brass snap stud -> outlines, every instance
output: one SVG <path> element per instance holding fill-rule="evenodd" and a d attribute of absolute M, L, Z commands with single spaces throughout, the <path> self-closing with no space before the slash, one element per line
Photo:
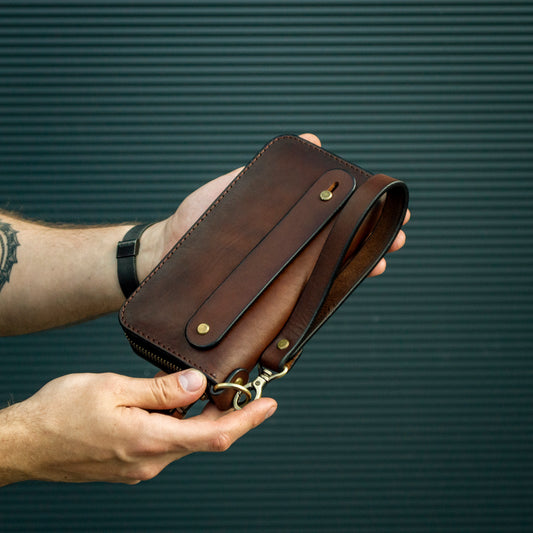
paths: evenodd
<path fill-rule="evenodd" d="M 289 340 L 285 339 L 280 339 L 277 343 L 277 348 L 281 350 L 284 350 L 288 348 L 290 344 Z"/>
<path fill-rule="evenodd" d="M 197 330 L 198 334 L 203 335 L 207 334 L 209 332 L 210 328 L 210 326 L 206 323 L 201 323 L 197 326 Z"/>
<path fill-rule="evenodd" d="M 332 192 L 328 190 L 323 190 L 320 194 L 320 199 L 323 201 L 329 201 L 333 196 Z"/>

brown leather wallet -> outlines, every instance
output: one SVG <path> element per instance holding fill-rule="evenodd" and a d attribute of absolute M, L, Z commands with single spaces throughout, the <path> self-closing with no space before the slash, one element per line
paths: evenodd
<path fill-rule="evenodd" d="M 134 351 L 168 373 L 192 367 L 202 371 L 208 378 L 207 396 L 220 408 L 240 407 L 254 396 L 259 397 L 265 384 L 286 374 L 299 357 L 305 344 L 385 255 L 401 227 L 408 204 L 408 191 L 404 183 L 382 174 L 373 175 L 327 151 L 296 136 L 286 135 L 272 139 L 218 197 L 123 305 L 120 314 L 120 322 Z M 250 375 L 257 365 L 259 374 L 250 381 Z"/>

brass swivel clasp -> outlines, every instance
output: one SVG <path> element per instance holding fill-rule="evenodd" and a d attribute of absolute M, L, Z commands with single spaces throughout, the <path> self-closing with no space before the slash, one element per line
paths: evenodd
<path fill-rule="evenodd" d="M 269 369 L 261 369 L 260 373 L 257 377 L 251 384 L 255 391 L 255 399 L 261 398 L 263 389 L 270 381 L 280 378 L 286 375 L 289 370 L 289 366 L 285 366 L 283 370 L 279 373 L 275 373 Z"/>
<path fill-rule="evenodd" d="M 233 406 L 236 410 L 240 410 L 251 401 L 262 397 L 263 389 L 269 382 L 282 377 L 286 375 L 289 370 L 289 366 L 287 364 L 281 372 L 277 373 L 269 369 L 260 367 L 259 375 L 252 381 L 244 385 L 236 383 L 225 382 L 215 385 L 213 389 L 216 391 L 223 389 L 232 389 L 236 391 L 233 401 Z M 255 391 L 255 397 L 252 396 Z"/>
<path fill-rule="evenodd" d="M 249 395 L 245 394 L 244 401 L 242 398 L 243 392 L 239 390 L 234 397 L 233 401 L 233 405 L 236 410 L 242 409 L 251 399 L 252 395 L 252 389 L 255 393 L 254 401 L 262 397 L 264 387 L 271 381 L 278 379 L 286 375 L 289 370 L 289 366 L 285 366 L 281 372 L 276 373 L 270 369 L 260 368 L 259 374 L 255 379 L 244 386 L 249 391 Z"/>

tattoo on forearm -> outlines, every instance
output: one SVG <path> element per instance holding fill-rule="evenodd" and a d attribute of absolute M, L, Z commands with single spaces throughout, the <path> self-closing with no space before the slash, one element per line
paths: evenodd
<path fill-rule="evenodd" d="M 9 282 L 11 271 L 14 264 L 17 263 L 16 250 L 20 243 L 18 241 L 16 235 L 17 232 L 12 228 L 10 224 L 0 221 L 0 292 L 5 284 Z"/>

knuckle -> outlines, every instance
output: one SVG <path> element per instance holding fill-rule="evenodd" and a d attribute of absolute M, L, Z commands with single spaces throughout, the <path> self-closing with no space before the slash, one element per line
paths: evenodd
<path fill-rule="evenodd" d="M 175 396 L 176 391 L 176 387 L 174 382 L 170 380 L 163 377 L 156 377 L 153 382 L 152 391 L 155 399 L 158 403 L 167 404 L 171 402 Z"/>
<path fill-rule="evenodd" d="M 265 419 L 264 415 L 262 413 L 258 413 L 252 417 L 250 425 L 250 429 L 256 428 L 257 427 L 263 423 Z"/>
<path fill-rule="evenodd" d="M 112 393 L 119 397 L 123 395 L 126 391 L 126 386 L 124 380 L 120 375 L 108 372 L 100 375 L 101 381 L 99 386 L 100 390 Z"/>
<path fill-rule="evenodd" d="M 153 465 L 149 465 L 141 468 L 137 473 L 137 479 L 139 479 L 142 481 L 146 481 L 155 478 L 159 473 L 160 469 L 157 467 Z"/>
<path fill-rule="evenodd" d="M 142 481 L 146 481 L 152 479 L 158 475 L 161 469 L 156 465 L 144 464 L 142 465 L 138 465 L 125 474 L 126 479 L 128 484 L 136 484 Z"/>
<path fill-rule="evenodd" d="M 212 439 L 210 445 L 210 450 L 216 452 L 223 452 L 229 449 L 233 441 L 229 434 L 225 431 L 221 431 L 216 434 Z"/>

